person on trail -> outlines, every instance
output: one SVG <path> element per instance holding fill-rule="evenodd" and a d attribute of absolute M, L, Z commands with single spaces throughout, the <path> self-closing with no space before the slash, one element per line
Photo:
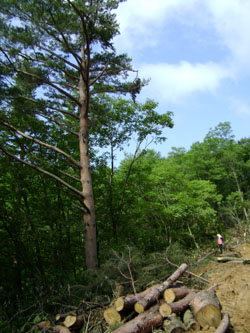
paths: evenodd
<path fill-rule="evenodd" d="M 222 236 L 219 234 L 217 234 L 219 248 L 220 250 L 221 255 L 223 251 L 223 243 Z"/>

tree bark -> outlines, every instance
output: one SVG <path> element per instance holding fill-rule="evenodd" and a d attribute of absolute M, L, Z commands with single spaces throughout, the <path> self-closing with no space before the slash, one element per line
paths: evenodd
<path fill-rule="evenodd" d="M 89 137 L 88 134 L 88 117 L 89 99 L 88 76 L 88 65 L 85 59 L 84 46 L 82 46 L 82 69 L 80 74 L 79 85 L 79 99 L 80 103 L 79 112 L 80 119 L 79 138 L 80 160 L 81 169 L 80 170 L 80 178 L 82 186 L 83 201 L 84 205 L 88 207 L 88 212 L 83 214 L 83 220 L 85 227 L 85 255 L 86 265 L 87 269 L 91 269 L 96 270 L 98 267 L 97 246 L 96 231 L 96 223 L 94 203 L 94 199 L 89 157 L 88 144 Z"/>
<path fill-rule="evenodd" d="M 55 325 L 57 326 L 52 327 L 52 332 L 59 333 L 71 333 L 69 329 L 66 327 L 59 325 Z"/>
<path fill-rule="evenodd" d="M 190 303 L 190 305 L 191 309 L 194 314 L 195 318 L 199 324 L 203 327 L 207 326 L 216 328 L 219 326 L 221 319 L 221 306 L 219 301 L 214 291 L 212 290 L 205 290 L 196 294 L 196 295 Z"/>
<path fill-rule="evenodd" d="M 163 317 L 167 317 L 171 315 L 173 313 L 180 313 L 184 311 L 189 305 L 190 303 L 196 295 L 194 292 L 189 292 L 187 296 L 180 300 L 176 302 L 170 304 L 166 303 L 164 303 L 160 306 L 159 311 Z"/>
<path fill-rule="evenodd" d="M 228 262 L 233 263 L 249 264 L 250 264 L 250 259 L 242 259 L 238 258 L 226 257 L 218 257 L 217 260 L 217 262 L 222 263 Z"/>
<path fill-rule="evenodd" d="M 143 313 L 142 313 L 133 319 L 117 329 L 112 332 L 115 333 L 148 333 L 152 332 L 152 328 L 156 328 L 162 325 L 163 323 L 163 317 L 159 314 L 158 309 L 159 311 L 159 304 L 157 304 L 153 306 L 148 310 Z"/>
<path fill-rule="evenodd" d="M 115 302 L 115 307 L 117 311 L 121 311 L 129 309 L 131 309 L 134 305 L 139 300 L 139 296 L 140 294 L 136 295 L 128 295 L 125 297 L 119 297 Z"/>
<path fill-rule="evenodd" d="M 187 269 L 187 265 L 186 264 L 182 264 L 163 284 L 150 288 L 149 292 L 146 294 L 144 298 L 138 301 L 135 305 L 135 311 L 139 313 L 143 312 L 148 308 L 155 302 L 158 300 L 165 290 L 171 286 L 185 271 Z"/>

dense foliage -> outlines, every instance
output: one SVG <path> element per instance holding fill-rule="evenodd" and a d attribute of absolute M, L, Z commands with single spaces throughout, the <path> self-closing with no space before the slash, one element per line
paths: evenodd
<path fill-rule="evenodd" d="M 168 157 L 164 158 L 152 150 L 141 151 L 136 157 L 130 155 L 122 161 L 118 168 L 111 169 L 104 160 L 95 166 L 93 176 L 98 226 L 98 234 L 100 273 L 108 276 L 108 280 L 102 279 L 101 289 L 95 287 L 95 282 L 100 285 L 97 274 L 90 278 L 82 266 L 84 239 L 79 220 L 80 209 L 76 209 L 62 185 L 39 173 L 1 155 L 1 230 L 0 234 L 2 247 L 1 258 L 1 302 L 3 306 L 1 313 L 2 323 L 6 321 L 23 309 L 31 307 L 28 313 L 43 304 L 44 299 L 57 298 L 60 293 L 64 294 L 68 285 L 81 285 L 82 289 L 78 290 L 79 296 L 89 300 L 97 296 L 105 300 L 112 292 L 115 282 L 119 281 L 118 262 L 122 271 L 123 266 L 121 258 L 117 258 L 118 252 L 121 256 L 129 245 L 134 256 L 142 257 L 134 262 L 135 273 L 139 267 L 150 265 L 150 260 L 144 257 L 157 252 L 162 253 L 176 243 L 189 255 L 194 250 L 199 250 L 213 242 L 217 231 L 226 235 L 227 230 L 233 227 L 246 235 L 249 231 L 249 197 L 250 139 L 243 139 L 237 142 L 227 134 L 231 133 L 230 124 L 224 122 L 208 133 L 203 142 L 194 144 L 189 151 L 174 148 Z M 112 172 L 112 211 L 110 197 L 110 178 Z M 116 233 L 114 233 L 114 221 L 116 226 Z M 89 288 L 91 279 L 93 286 Z"/>

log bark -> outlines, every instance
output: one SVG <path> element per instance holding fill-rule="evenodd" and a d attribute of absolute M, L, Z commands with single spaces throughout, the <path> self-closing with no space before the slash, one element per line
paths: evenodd
<path fill-rule="evenodd" d="M 188 332 L 191 331 L 198 331 L 200 329 L 200 325 L 199 324 L 195 319 L 193 315 L 193 314 L 190 309 L 187 309 L 184 314 L 183 317 L 183 321 L 185 325 Z"/>
<path fill-rule="evenodd" d="M 177 317 L 175 313 L 171 314 L 168 319 L 164 320 L 164 322 L 163 326 L 165 331 L 169 333 L 177 333 L 186 332 L 185 326 L 183 324 L 180 319 L 180 318 Z"/>
<path fill-rule="evenodd" d="M 43 321 L 35 325 L 31 330 L 32 331 L 36 330 L 37 328 L 42 330 L 46 330 L 45 331 L 51 328 L 51 324 L 50 321 L 46 320 L 47 321 Z"/>
<path fill-rule="evenodd" d="M 66 327 L 59 325 L 57 325 L 53 327 L 52 330 L 53 332 L 58 333 L 71 333 L 69 329 Z"/>
<path fill-rule="evenodd" d="M 180 300 L 176 302 L 169 304 L 168 303 L 164 303 L 161 305 L 160 306 L 159 310 L 160 314 L 164 317 L 168 317 L 169 316 L 173 313 L 180 313 L 184 311 L 189 305 L 196 295 L 196 293 L 192 292 L 189 292 L 187 296 Z"/>
<path fill-rule="evenodd" d="M 242 260 L 241 258 L 236 257 L 220 256 L 222 257 L 218 257 L 216 258 L 217 262 L 225 262 L 229 261 Z"/>
<path fill-rule="evenodd" d="M 122 318 L 120 313 L 117 311 L 115 307 L 110 307 L 104 311 L 104 317 L 108 325 L 112 326 L 121 322 Z"/>
<path fill-rule="evenodd" d="M 229 315 L 227 314 L 223 314 L 223 317 L 218 327 L 215 332 L 216 333 L 225 333 L 227 330 L 230 324 L 230 322 Z"/>
<path fill-rule="evenodd" d="M 119 328 L 113 331 L 113 333 L 148 333 L 152 332 L 152 328 L 156 328 L 162 326 L 163 322 L 163 318 L 158 311 L 159 311 L 159 308 L 160 304 L 157 304 L 153 306 L 148 310 L 143 313 L 142 313 L 137 316 L 132 320 L 128 322 Z"/>
<path fill-rule="evenodd" d="M 221 306 L 219 301 L 214 291 L 212 290 L 205 290 L 196 294 L 196 295 L 190 303 L 190 305 L 191 309 L 194 314 L 195 318 L 199 324 L 203 327 L 207 326 L 216 328 L 219 326 L 221 319 Z"/>
<path fill-rule="evenodd" d="M 168 303 L 173 303 L 173 302 L 183 298 L 190 292 L 190 289 L 186 288 L 188 287 L 182 286 L 184 287 L 176 288 L 170 288 L 166 289 L 163 293 L 163 299 Z"/>
<path fill-rule="evenodd" d="M 172 286 L 175 281 L 184 273 L 187 268 L 187 264 L 182 264 L 163 284 L 150 288 L 149 292 L 145 295 L 143 299 L 139 300 L 135 305 L 134 307 L 136 312 L 138 313 L 142 313 L 161 297 L 161 296 L 166 289 Z"/>
<path fill-rule="evenodd" d="M 217 257 L 217 262 L 222 263 L 228 262 L 235 263 L 246 264 L 250 264 L 250 259 L 244 259 L 229 257 Z"/>
<path fill-rule="evenodd" d="M 120 297 L 116 300 L 114 305 L 116 309 L 118 312 L 124 310 L 132 308 L 134 305 L 138 300 L 138 296 L 134 295 L 128 295 L 125 297 Z"/>
<path fill-rule="evenodd" d="M 231 252 L 229 253 L 223 253 L 222 257 L 227 257 L 240 258 L 240 254 L 235 252 Z"/>

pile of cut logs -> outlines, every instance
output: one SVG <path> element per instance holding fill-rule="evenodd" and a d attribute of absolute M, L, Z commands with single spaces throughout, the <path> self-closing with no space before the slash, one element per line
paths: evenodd
<path fill-rule="evenodd" d="M 188 288 L 184 286 L 180 287 L 175 287 L 175 283 L 187 268 L 187 264 L 182 264 L 166 281 L 161 284 L 153 286 L 135 295 L 129 295 L 117 298 L 113 304 L 104 311 L 104 317 L 108 325 L 113 326 L 119 324 L 119 328 L 115 329 L 112 333 L 141 333 L 152 332 L 153 328 L 161 329 L 167 332 L 172 333 L 198 331 L 206 330 L 211 327 L 214 327 L 216 333 L 225 333 L 229 326 L 229 315 L 221 313 L 221 305 L 217 297 L 213 287 L 207 290 L 197 291 Z"/>

